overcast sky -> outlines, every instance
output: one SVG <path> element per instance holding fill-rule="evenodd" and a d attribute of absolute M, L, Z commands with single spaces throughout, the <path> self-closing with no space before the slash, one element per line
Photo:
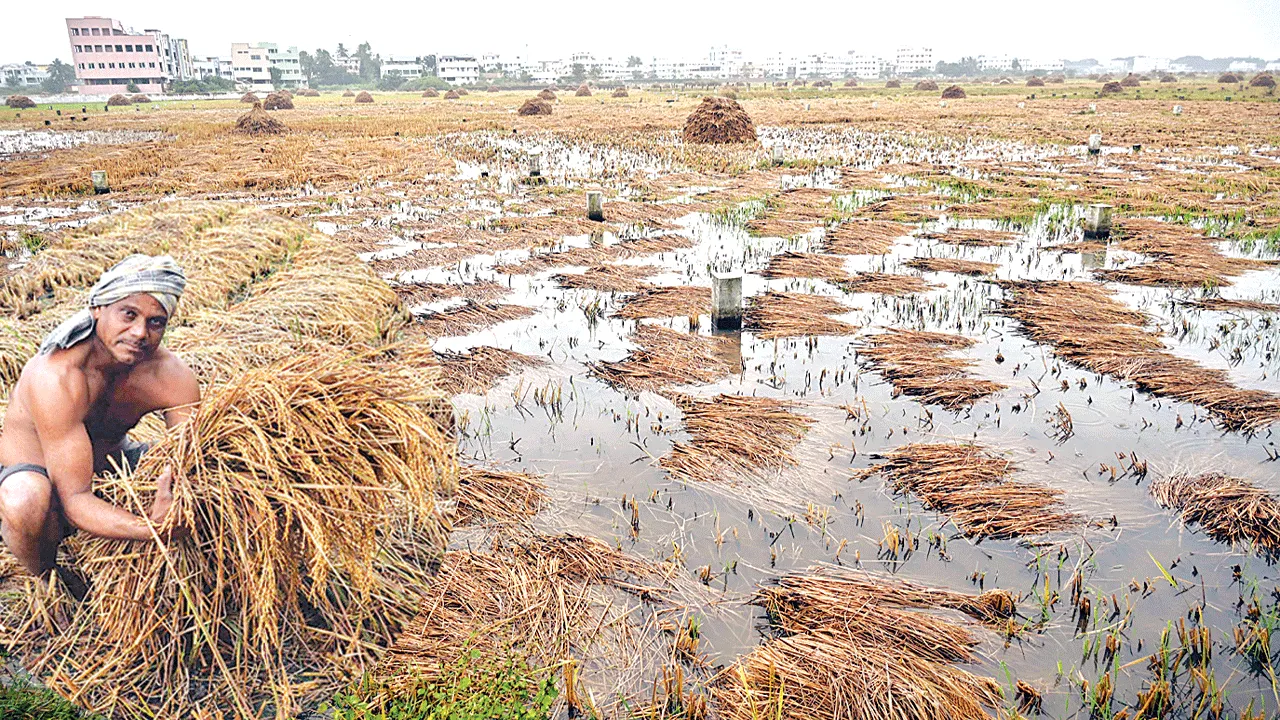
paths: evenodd
<path fill-rule="evenodd" d="M 965 55 L 990 54 L 1074 59 L 1130 56 L 1254 56 L 1280 60 L 1280 0 L 1217 0 L 1196 5 L 1176 0 L 1075 0 L 1045 4 L 1026 0 L 920 0 L 891 2 L 859 0 L 802 0 L 770 4 L 655 0 L 623 3 L 605 0 L 485 0 L 465 2 L 274 2 L 231 0 L 203 3 L 150 0 L 36 2 L 17 0 L 6 7 L 0 27 L 0 63 L 28 61 L 44 63 L 56 57 L 71 61 L 64 17 L 90 15 L 112 17 L 135 29 L 155 28 L 189 40 L 192 55 L 229 55 L 229 43 L 267 41 L 309 49 L 370 41 L 376 53 L 410 55 L 498 52 L 526 54 L 534 59 L 551 59 L 586 50 L 600 56 L 703 57 L 712 45 L 730 45 L 753 56 L 776 51 L 791 53 L 851 51 L 889 56 L 897 46 L 931 46 L 936 60 L 953 60 Z"/>

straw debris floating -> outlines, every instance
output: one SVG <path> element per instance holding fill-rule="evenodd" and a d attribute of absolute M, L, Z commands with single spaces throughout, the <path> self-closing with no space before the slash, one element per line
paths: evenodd
<path fill-rule="evenodd" d="M 1245 311 L 1267 313 L 1280 312 L 1280 304 L 1248 300 L 1232 299 L 1217 297 L 1209 297 L 1200 299 L 1181 301 L 1182 306 L 1203 310 L 1222 311 L 1230 312 L 1235 311 Z"/>
<path fill-rule="evenodd" d="M 681 136 L 686 143 L 702 143 L 721 144 L 754 142 L 757 138 L 755 127 L 750 117 L 736 100 L 721 97 L 705 96 L 699 105 L 687 119 Z"/>
<path fill-rule="evenodd" d="M 1025 333 L 1035 341 L 1053 346 L 1057 355 L 1090 370 L 1134 383 L 1139 389 L 1206 407 L 1223 428 L 1256 433 L 1280 419 L 1280 394 L 1236 387 L 1225 371 L 1204 366 L 1166 351 L 1158 333 L 1146 329 L 1147 317 L 1118 302 L 1093 283 L 1004 281 L 998 283 L 1006 292 L 1000 311 L 1020 322 Z"/>
<path fill-rule="evenodd" d="M 457 492 L 455 496 L 457 504 L 453 519 L 454 526 L 458 527 L 480 523 L 517 523 L 526 521 L 534 516 L 547 504 L 546 485 L 540 478 L 524 473 L 469 466 L 463 466 L 459 471 Z"/>
<path fill-rule="evenodd" d="M 875 293 L 887 295 L 901 296 L 925 292 L 934 287 L 917 276 L 892 274 L 877 272 L 857 272 L 847 279 L 839 283 L 840 287 L 849 293 Z"/>
<path fill-rule="evenodd" d="M 394 285 L 392 289 L 406 307 L 443 301 L 458 298 L 485 303 L 500 300 L 511 292 L 510 287 L 491 281 L 477 281 L 479 282 L 457 284 L 447 283 L 406 283 Z"/>
<path fill-rule="evenodd" d="M 642 291 L 627 298 L 619 309 L 613 313 L 615 317 L 626 319 L 681 317 L 696 317 L 710 313 L 711 294 L 710 287 L 673 286 L 671 287 L 657 287 Z"/>
<path fill-rule="evenodd" d="M 709 400 L 677 395 L 674 399 L 684 413 L 683 424 L 692 439 L 689 443 L 677 442 L 659 464 L 675 479 L 708 482 L 721 482 L 734 476 L 749 477 L 761 472 L 775 472 L 796 464 L 792 451 L 816 421 L 790 411 L 791 403 L 771 398 L 719 395 Z"/>
<path fill-rule="evenodd" d="M 1214 246 L 1216 240 L 1193 228 L 1149 219 L 1126 219 L 1117 223 L 1114 247 L 1148 256 L 1150 260 L 1130 267 L 1096 270 L 1094 274 L 1102 280 L 1158 287 L 1186 287 L 1227 286 L 1232 284 L 1229 278 L 1250 271 L 1274 267 L 1274 263 L 1248 258 L 1229 257 L 1219 252 Z"/>
<path fill-rule="evenodd" d="M 971 405 L 982 398 L 1005 389 L 1004 385 L 991 381 L 973 378 L 966 372 L 973 362 L 948 356 L 949 352 L 973 346 L 976 341 L 962 336 L 942 333 L 892 329 L 870 336 L 859 350 L 859 355 L 867 359 L 870 366 L 892 383 L 896 394 L 900 393 L 919 398 L 921 403 L 938 404 L 952 410 L 957 410 Z"/>
<path fill-rule="evenodd" d="M 430 338 L 464 335 L 496 324 L 525 318 L 535 314 L 538 310 L 525 306 L 467 301 L 462 305 L 456 308 L 428 314 L 420 318 L 413 326 L 413 333 Z"/>
<path fill-rule="evenodd" d="M 237 377 L 208 395 L 187 423 L 161 440 L 144 459 L 135 476 L 100 480 L 98 486 L 109 502 L 145 517 L 155 479 L 164 467 L 173 467 L 175 502 L 168 523 L 180 518 L 192 536 L 167 547 L 77 536 L 70 541 L 74 566 L 92 587 L 85 601 L 66 605 L 53 617 L 32 609 L 26 620 L 6 618 L 27 667 L 50 687 L 92 711 L 110 715 L 260 718 L 265 711 L 288 717 L 338 690 L 343 678 L 371 668 L 402 625 L 411 618 L 443 549 L 449 527 L 436 508 L 437 495 L 451 492 L 456 481 L 455 450 L 432 416 L 443 397 L 421 394 L 421 384 L 387 368 L 370 366 L 359 353 L 308 354 Z M 413 553 L 387 552 L 391 536 L 411 536 Z M 44 590 L 28 595 L 36 606 L 59 601 Z"/>
<path fill-rule="evenodd" d="M 950 258 L 915 258 L 904 263 L 905 266 L 925 272 L 944 272 L 974 276 L 987 275 L 993 273 L 999 266 L 993 263 Z"/>
<path fill-rule="evenodd" d="M 822 243 L 823 249 L 830 253 L 850 255 L 872 254 L 881 255 L 890 251 L 895 240 L 910 234 L 912 227 L 906 224 L 889 221 L 856 219 L 843 222 L 827 231 Z"/>
<path fill-rule="evenodd" d="M 545 359 L 508 350 L 486 346 L 477 346 L 464 353 L 442 352 L 435 353 L 441 368 L 440 388 L 448 394 L 467 393 L 482 393 L 493 387 L 498 380 L 521 369 L 545 364 Z"/>
<path fill-rule="evenodd" d="M 660 267 L 652 265 L 621 265 L 604 264 L 589 267 L 581 274 L 569 273 L 555 274 L 550 277 L 559 287 L 569 289 L 589 289 L 604 292 L 613 292 L 628 293 L 641 291 L 652 287 L 644 279 L 664 271 Z"/>
<path fill-rule="evenodd" d="M 922 233 L 920 237 L 932 239 L 945 244 L 972 247 L 999 246 L 1006 245 L 1015 237 L 1013 232 L 975 228 L 952 228 L 943 233 Z"/>
<path fill-rule="evenodd" d="M 1153 482 L 1150 489 L 1152 496 L 1162 505 L 1179 511 L 1185 523 L 1200 525 L 1208 535 L 1217 541 L 1234 545 L 1250 544 L 1266 555 L 1274 556 L 1280 553 L 1280 500 L 1272 493 L 1245 480 L 1215 473 L 1209 473 L 1196 476 L 1182 474 Z"/>
<path fill-rule="evenodd" d="M 797 293 L 769 292 L 750 298 L 743 318 L 744 328 L 757 334 L 761 339 L 821 335 L 851 335 L 858 330 L 856 326 L 828 316 L 850 313 L 856 310 L 830 297 Z"/>
<path fill-rule="evenodd" d="M 639 347 L 622 360 L 617 362 L 603 361 L 589 365 L 592 374 L 613 385 L 629 392 L 654 391 L 673 385 L 710 383 L 741 371 L 740 361 L 733 361 L 733 339 L 679 332 L 657 325 L 644 324 L 638 326 L 631 339 Z"/>
<path fill-rule="evenodd" d="M 862 480 L 879 473 L 887 478 L 895 492 L 916 495 L 928 509 L 945 514 L 967 537 L 1004 539 L 1038 535 L 1070 528 L 1079 522 L 1079 517 L 1063 510 L 1060 491 L 1039 485 L 1008 480 L 1014 469 L 1013 463 L 979 446 L 940 443 L 936 444 L 908 444 L 890 452 L 873 455 L 881 461 L 873 467 L 855 472 L 853 478 Z"/>
<path fill-rule="evenodd" d="M 840 281 L 848 278 L 849 274 L 844 267 L 844 258 L 822 254 L 787 251 L 773 256 L 765 269 L 759 273 L 762 277 L 774 279 L 781 278 L 813 278 L 832 281 Z"/>

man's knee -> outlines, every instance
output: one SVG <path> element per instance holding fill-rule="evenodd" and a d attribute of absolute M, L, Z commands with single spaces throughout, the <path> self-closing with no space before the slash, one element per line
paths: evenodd
<path fill-rule="evenodd" d="M 32 534 L 40 531 L 44 526 L 50 511 L 53 499 L 53 488 L 49 479 L 36 472 L 24 472 L 13 474 L 0 483 L 0 514 L 5 522 Z"/>

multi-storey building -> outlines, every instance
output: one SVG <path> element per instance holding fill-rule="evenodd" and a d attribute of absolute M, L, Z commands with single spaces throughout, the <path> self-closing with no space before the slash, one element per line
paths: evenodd
<path fill-rule="evenodd" d="M 1016 58 L 1010 55 L 1003 54 L 1001 55 L 979 55 L 977 58 L 978 69 L 984 73 L 1007 73 L 1012 71 Z"/>
<path fill-rule="evenodd" d="M 1058 58 L 1044 58 L 1029 57 L 1025 58 L 1019 58 L 1019 65 L 1022 72 L 1035 72 L 1045 74 L 1059 74 L 1065 72 L 1065 60 Z"/>
<path fill-rule="evenodd" d="M 398 77 L 410 80 L 419 78 L 425 73 L 420 57 L 400 56 L 393 55 L 382 61 L 380 71 L 381 77 Z"/>
<path fill-rule="evenodd" d="M 288 88 L 305 87 L 306 83 L 302 71 L 297 47 L 292 47 L 282 50 L 274 43 L 260 42 L 255 44 L 243 43 L 232 43 L 231 48 L 232 78 L 240 89 L 268 92 L 275 88 L 276 83 L 272 80 L 272 68 L 278 71 L 280 86 Z"/>
<path fill-rule="evenodd" d="M 861 79 L 877 79 L 890 70 L 889 63 L 884 59 L 874 56 L 851 53 L 848 63 L 852 75 Z"/>
<path fill-rule="evenodd" d="M 139 33 L 125 28 L 120 21 L 101 17 L 66 18 L 67 31 L 71 46 L 78 91 L 87 94 L 110 94 L 126 92 L 129 85 L 135 85 L 140 92 L 161 93 L 165 83 L 178 78 L 181 67 L 174 64 L 174 48 L 167 35 L 152 30 Z"/>
<path fill-rule="evenodd" d="M 231 80 L 233 76 L 231 60 L 210 56 L 202 58 L 194 58 L 192 62 L 192 72 L 195 79 L 203 80 L 215 77 Z"/>
<path fill-rule="evenodd" d="M 920 71 L 930 71 L 934 70 L 933 52 L 931 48 L 919 48 L 907 47 L 898 49 L 896 53 L 895 71 L 899 74 L 908 74 Z"/>
<path fill-rule="evenodd" d="M 712 47 L 709 56 L 709 64 L 720 67 L 724 77 L 729 78 L 739 77 L 743 75 L 744 60 L 742 51 L 738 49 L 733 49 L 727 46 Z"/>
<path fill-rule="evenodd" d="M 46 66 L 40 66 L 29 63 L 12 64 L 0 65 L 0 76 L 4 85 L 31 88 L 39 87 L 49 76 Z"/>
<path fill-rule="evenodd" d="M 334 66 L 343 68 L 352 75 L 359 76 L 361 69 L 361 59 L 355 56 L 351 56 L 339 57 L 335 55 L 331 58 Z"/>
<path fill-rule="evenodd" d="M 480 69 L 479 64 L 474 56 L 450 55 L 437 56 L 437 67 L 436 74 L 444 81 L 454 85 L 474 84 L 478 82 Z"/>

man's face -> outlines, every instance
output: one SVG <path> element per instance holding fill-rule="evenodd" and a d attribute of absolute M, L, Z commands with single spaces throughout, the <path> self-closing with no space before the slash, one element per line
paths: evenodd
<path fill-rule="evenodd" d="M 168 317 L 162 305 L 150 294 L 138 293 L 110 305 L 93 309 L 97 336 L 118 363 L 132 366 L 151 357 L 159 345 L 167 325 Z"/>

